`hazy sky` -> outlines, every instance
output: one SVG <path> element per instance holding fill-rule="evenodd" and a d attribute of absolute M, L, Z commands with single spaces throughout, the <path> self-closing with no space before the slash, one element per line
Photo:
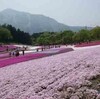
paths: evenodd
<path fill-rule="evenodd" d="M 76 26 L 95 26 L 100 25 L 100 0 L 0 0 L 0 11 L 4 10 L 2 9 L 10 8 L 20 11 L 28 12 L 34 14 L 42 14 L 50 17 L 55 19 L 59 22 L 63 23 L 67 25 Z"/>

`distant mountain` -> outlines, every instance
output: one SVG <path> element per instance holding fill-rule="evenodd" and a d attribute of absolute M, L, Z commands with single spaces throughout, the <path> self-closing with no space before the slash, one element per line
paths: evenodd
<path fill-rule="evenodd" d="M 43 15 L 36 15 L 28 13 L 16 11 L 17 10 L 8 9 L 6 9 L 1 12 L 0 13 L 0 22 L 1 26 L 3 24 L 9 24 L 26 32 L 29 32 L 30 34 L 35 33 L 43 32 L 47 31 L 52 32 L 57 32 L 66 30 L 70 30 L 77 31 L 84 28 L 85 27 L 73 27 L 62 24 L 51 18 L 47 17 Z"/>

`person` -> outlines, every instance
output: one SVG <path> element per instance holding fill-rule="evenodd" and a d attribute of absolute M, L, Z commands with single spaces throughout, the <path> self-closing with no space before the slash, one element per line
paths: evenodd
<path fill-rule="evenodd" d="M 8 45 L 6 48 L 6 49 L 8 53 L 9 48 Z"/>
<path fill-rule="evenodd" d="M 39 48 L 36 49 L 38 53 L 39 49 Z"/>
<path fill-rule="evenodd" d="M 16 53 L 16 57 L 19 56 L 19 51 L 17 49 Z"/>
<path fill-rule="evenodd" d="M 16 54 L 16 51 L 13 51 L 13 56 L 17 55 Z"/>
<path fill-rule="evenodd" d="M 12 52 L 10 50 L 9 54 L 10 58 L 12 56 Z"/>
<path fill-rule="evenodd" d="M 25 54 L 24 50 L 25 51 L 23 48 L 22 52 L 23 56 Z"/>
<path fill-rule="evenodd" d="M 26 51 L 28 47 L 25 47 L 25 49 Z"/>
<path fill-rule="evenodd" d="M 9 54 L 10 57 L 15 55 L 15 51 L 10 51 Z"/>

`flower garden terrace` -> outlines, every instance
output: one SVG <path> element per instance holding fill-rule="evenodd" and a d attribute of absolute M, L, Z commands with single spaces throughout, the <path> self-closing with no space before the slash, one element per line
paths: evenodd
<path fill-rule="evenodd" d="M 26 45 L 25 47 L 22 45 L 8 45 L 0 46 L 1 47 L 0 62 L 0 67 L 2 67 L 17 63 L 26 61 L 39 58 L 50 56 L 56 54 L 63 53 L 75 50 L 85 49 L 90 48 L 89 46 L 91 46 L 91 48 L 93 47 L 97 47 L 94 45 L 98 45 L 98 46 L 100 45 L 100 41 L 95 41 L 97 42 L 86 43 L 78 44 L 74 46 L 67 46 L 61 45 L 63 46 L 56 45 L 55 48 L 52 44 L 52 46 L 38 46 L 34 47 L 30 46 L 29 49 Z M 9 56 L 9 52 L 12 51 L 16 51 L 16 49 L 18 49 L 20 53 L 21 54 L 17 57 L 14 56 L 12 57 Z M 23 57 L 22 53 L 23 47 L 25 51 L 25 55 Z M 25 49 L 26 47 L 26 51 Z"/>
<path fill-rule="evenodd" d="M 26 50 L 25 49 L 25 53 L 26 54 L 22 55 L 22 53 L 20 53 L 20 55 L 16 57 L 17 56 L 12 55 L 14 56 L 9 56 L 9 53 L 6 53 L 0 54 L 0 67 L 2 67 L 17 63 L 26 61 L 35 59 L 49 56 L 53 55 L 67 52 L 72 51 L 74 50 L 71 48 L 65 48 L 61 47 L 63 48 L 58 48 L 44 49 L 41 47 L 39 47 L 35 49 L 32 49 L 28 50 L 30 49 Z M 19 52 L 23 52 L 22 51 L 22 49 L 19 49 Z M 30 53 L 26 53 L 27 52 L 28 52 Z M 31 53 L 29 52 L 31 51 Z M 35 50 L 35 53 L 34 51 Z"/>
<path fill-rule="evenodd" d="M 100 45 L 100 41 L 92 41 L 90 42 L 86 42 L 74 45 L 76 46 L 74 47 L 82 47 L 91 46 Z"/>
<path fill-rule="evenodd" d="M 3 99 L 99 99 L 100 95 L 99 85 L 100 83 L 100 48 L 98 45 L 98 47 L 72 51 L 68 53 L 64 53 L 50 56 L 51 57 L 46 57 L 38 59 L 11 65 L 10 65 L 6 67 L 0 68 L 0 98 Z"/>
<path fill-rule="evenodd" d="M 8 51 L 9 50 L 15 49 L 17 47 L 13 45 L 6 45 L 0 44 L 0 53 L 4 53 Z"/>

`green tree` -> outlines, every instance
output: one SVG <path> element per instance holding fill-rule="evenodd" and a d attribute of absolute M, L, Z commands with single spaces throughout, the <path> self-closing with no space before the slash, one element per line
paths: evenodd
<path fill-rule="evenodd" d="M 73 39 L 74 43 L 78 43 L 87 42 L 91 41 L 90 31 L 88 30 L 83 29 L 81 30 L 77 33 L 74 34 Z"/>
<path fill-rule="evenodd" d="M 21 29 L 17 29 L 11 25 L 7 25 L 5 24 L 3 25 L 2 26 L 2 27 L 8 29 L 10 31 L 13 38 L 11 41 L 11 42 L 25 44 L 30 44 L 28 45 L 32 44 L 32 40 L 30 34 L 20 30 Z"/>
<path fill-rule="evenodd" d="M 5 42 L 3 43 L 9 42 L 12 38 L 11 32 L 7 29 L 2 27 L 0 27 L 0 42 Z"/>
<path fill-rule="evenodd" d="M 90 31 L 88 30 L 83 29 L 79 31 L 80 41 L 83 42 L 89 42 L 91 40 L 90 35 Z"/>
<path fill-rule="evenodd" d="M 96 26 L 98 27 L 93 28 L 91 31 L 91 36 L 92 40 L 100 40 L 100 27 Z"/>
<path fill-rule="evenodd" d="M 40 45 L 50 45 L 51 39 L 50 38 L 51 36 L 49 32 L 46 32 L 42 34 L 37 38 L 37 43 Z"/>
<path fill-rule="evenodd" d="M 75 33 L 72 38 L 73 38 L 73 42 L 76 43 L 80 43 L 81 41 L 80 42 L 80 37 L 79 33 Z"/>
<path fill-rule="evenodd" d="M 63 43 L 62 42 L 61 35 L 61 33 L 55 33 L 54 38 L 53 36 L 54 40 L 54 45 L 59 44 Z"/>
<path fill-rule="evenodd" d="M 65 31 L 61 33 L 62 44 L 72 44 L 73 42 L 73 37 L 74 33 L 72 31 L 68 30 L 69 31 Z"/>

